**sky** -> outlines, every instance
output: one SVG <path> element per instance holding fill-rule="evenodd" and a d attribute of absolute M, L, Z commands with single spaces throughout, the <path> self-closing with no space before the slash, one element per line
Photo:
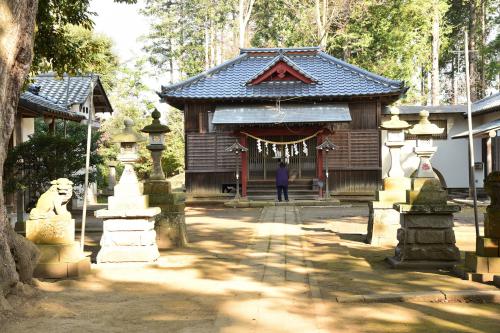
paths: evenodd
<path fill-rule="evenodd" d="M 135 59 L 145 55 L 142 49 L 142 44 L 138 39 L 149 32 L 149 23 L 148 18 L 140 14 L 139 11 L 145 4 L 145 0 L 138 0 L 136 4 L 128 4 L 116 3 L 112 0 L 92 0 L 90 6 L 90 11 L 98 14 L 92 18 L 95 24 L 94 29 L 96 32 L 104 34 L 108 36 L 113 40 L 115 53 L 119 56 L 121 63 L 128 63 L 133 65 Z M 157 98 L 155 91 L 159 91 L 162 83 L 166 85 L 166 79 L 164 83 L 160 78 L 151 76 L 147 73 L 144 73 L 143 78 L 145 83 L 151 91 L 150 92 L 152 98 Z"/>
<path fill-rule="evenodd" d="M 121 60 L 125 62 L 133 58 L 142 54 L 142 45 L 138 40 L 141 35 L 147 34 L 149 27 L 148 19 L 140 14 L 139 11 L 144 5 L 144 0 L 139 0 L 137 4 L 128 4 L 116 3 L 112 0 L 91 0 L 90 11 L 98 13 L 93 19 L 95 24 L 94 30 L 97 32 L 105 34 L 112 38 L 115 44 L 115 51 L 119 56 Z"/>

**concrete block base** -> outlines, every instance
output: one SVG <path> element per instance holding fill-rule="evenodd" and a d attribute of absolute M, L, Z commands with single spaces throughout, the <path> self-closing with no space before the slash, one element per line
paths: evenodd
<path fill-rule="evenodd" d="M 455 261 L 442 261 L 420 260 L 401 260 L 396 257 L 387 257 L 386 261 L 392 268 L 399 269 L 431 269 L 448 268 L 452 268 L 461 262 Z"/>
<path fill-rule="evenodd" d="M 396 235 L 400 225 L 400 213 L 392 208 L 379 208 L 375 207 L 374 203 L 370 203 L 368 208 L 370 208 L 368 225 L 366 242 L 376 246 L 396 246 L 398 242 Z"/>
<path fill-rule="evenodd" d="M 500 257 L 486 257 L 478 255 L 473 252 L 466 252 L 465 261 L 465 266 L 468 271 L 477 273 L 481 273 L 500 274 Z"/>
<path fill-rule="evenodd" d="M 453 272 L 455 275 L 464 280 L 465 280 L 482 283 L 488 283 L 493 281 L 495 276 L 494 274 L 488 273 L 482 273 L 470 272 L 465 266 L 461 265 L 458 265 L 454 267 Z"/>
<path fill-rule="evenodd" d="M 59 279 L 79 277 L 89 273 L 91 269 L 91 265 L 90 258 L 84 257 L 79 260 L 76 260 L 72 262 L 54 262 L 38 263 L 34 271 L 34 277 L 41 278 L 52 278 Z"/>
<path fill-rule="evenodd" d="M 144 246 L 122 246 L 102 247 L 97 256 L 97 263 L 112 263 L 135 262 L 154 262 L 159 258 L 160 254 L 157 247 L 155 243 L 154 245 Z"/>

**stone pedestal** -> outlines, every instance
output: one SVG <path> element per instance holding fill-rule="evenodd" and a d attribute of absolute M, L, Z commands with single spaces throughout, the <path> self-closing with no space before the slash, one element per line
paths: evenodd
<path fill-rule="evenodd" d="M 84 256 L 80 249 L 79 243 L 74 241 L 75 235 L 75 219 L 58 216 L 54 216 L 46 219 L 31 219 L 26 221 L 26 238 L 35 243 L 40 251 L 40 259 L 34 271 L 34 276 L 41 278 L 61 278 L 78 277 L 90 271 L 90 258 Z"/>
<path fill-rule="evenodd" d="M 100 242 L 101 248 L 97 256 L 97 263 L 138 262 L 152 262 L 158 259 L 159 253 L 156 241 L 156 233 L 154 229 L 155 221 L 155 216 L 161 212 L 160 207 L 146 208 L 134 208 L 122 209 L 116 208 L 124 205 L 117 200 L 112 200 L 114 204 L 110 204 L 108 209 L 99 210 L 95 212 L 95 217 L 103 219 L 103 234 Z"/>
<path fill-rule="evenodd" d="M 103 220 L 103 234 L 100 242 L 101 248 L 97 256 L 97 263 L 144 262 L 151 262 L 159 259 L 159 253 L 156 241 L 156 233 L 154 229 L 155 218 L 161 211 L 159 207 L 149 207 L 149 196 L 143 194 L 143 185 L 139 183 L 133 167 L 138 158 L 138 150 L 137 143 L 146 140 L 132 129 L 133 123 L 131 119 L 124 119 L 125 129 L 120 133 L 114 136 L 113 142 L 120 143 L 120 153 L 117 159 L 124 164 L 124 169 L 119 182 L 114 188 L 114 196 L 108 197 L 108 208 L 96 211 L 95 216 Z"/>
<path fill-rule="evenodd" d="M 480 237 L 476 240 L 476 252 L 466 252 L 465 270 L 481 276 L 477 279 L 486 282 L 493 281 L 494 275 L 500 275 L 500 172 L 492 172 L 486 179 L 485 184 L 485 188 L 491 199 L 491 204 L 488 206 L 484 215 L 484 236 Z"/>
<path fill-rule="evenodd" d="M 34 276 L 44 278 L 60 278 L 77 277 L 91 271 L 90 258 L 86 257 L 80 248 L 79 243 L 75 242 L 75 221 L 67 210 L 66 206 L 72 195 L 72 182 L 64 178 L 51 181 L 51 187 L 44 193 L 40 197 L 37 202 L 36 207 L 31 210 L 29 218 L 26 222 L 26 238 L 36 244 L 40 252 L 40 258 L 34 271 Z"/>
<path fill-rule="evenodd" d="M 442 190 L 439 180 L 435 178 L 413 178 L 412 183 L 412 190 L 407 191 L 407 198 L 406 203 L 395 204 L 394 208 L 400 213 L 400 227 L 397 233 L 398 244 L 395 251 L 395 256 L 387 259 L 394 268 L 443 268 L 452 267 L 460 261 L 460 253 L 455 244 L 455 237 L 453 229 L 453 213 L 460 211 L 460 206 L 447 204 L 447 198 L 446 191 Z"/>
<path fill-rule="evenodd" d="M 185 209 L 183 193 L 172 193 L 170 182 L 165 180 L 162 181 L 152 180 L 144 183 L 144 193 L 148 195 L 151 204 L 161 208 L 161 215 L 157 217 L 155 225 L 156 237 L 156 241 L 159 249 L 163 250 L 186 246 L 188 242 L 185 221 L 184 207 Z"/>
<path fill-rule="evenodd" d="M 380 246 L 395 246 L 397 243 L 396 235 L 400 225 L 400 215 L 398 211 L 393 208 L 394 203 L 406 202 L 406 191 L 411 188 L 411 182 L 409 178 L 403 177 L 386 177 L 383 182 L 383 191 L 376 191 L 376 201 L 369 203 L 369 218 L 366 242 L 373 245 Z"/>

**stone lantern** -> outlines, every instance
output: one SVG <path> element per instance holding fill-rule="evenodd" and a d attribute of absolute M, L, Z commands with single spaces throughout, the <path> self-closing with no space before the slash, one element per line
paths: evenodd
<path fill-rule="evenodd" d="M 387 139 L 385 144 L 389 149 L 390 154 L 391 158 L 391 163 L 390 168 L 388 174 L 389 177 L 404 177 L 404 172 L 401 167 L 401 161 L 400 153 L 401 147 L 405 146 L 405 135 L 404 130 L 405 130 L 412 126 L 407 122 L 399 119 L 399 109 L 393 106 L 390 110 L 391 115 L 391 119 L 387 121 L 382 122 L 381 129 L 387 130 Z"/>
<path fill-rule="evenodd" d="M 424 110 L 419 113 L 420 119 L 419 123 L 413 126 L 409 131 L 409 133 L 417 137 L 417 142 L 414 151 L 420 160 L 415 178 L 434 178 L 435 176 L 430 160 L 433 155 L 437 150 L 433 145 L 432 135 L 442 134 L 445 128 L 440 128 L 436 125 L 431 123 L 428 118 L 429 116 L 429 112 Z"/>
<path fill-rule="evenodd" d="M 170 132 L 169 127 L 160 123 L 159 119 L 161 115 L 159 111 L 156 108 L 151 114 L 153 119 L 152 123 L 144 127 L 141 131 L 149 134 L 149 144 L 146 149 L 150 150 L 153 161 L 153 169 L 150 176 L 150 180 L 165 180 L 165 175 L 163 171 L 161 163 L 161 159 L 162 153 L 165 148 L 165 134 Z"/>
<path fill-rule="evenodd" d="M 400 227 L 397 231 L 397 237 L 398 243 L 393 257 L 387 258 L 390 265 L 395 268 L 451 268 L 458 264 L 460 259 L 460 252 L 456 245 L 455 234 L 453 228 L 453 214 L 459 211 L 461 206 L 447 203 L 447 191 L 442 188 L 440 181 L 434 173 L 430 160 L 438 148 L 433 146 L 432 135 L 442 134 L 444 130 L 429 121 L 429 111 L 420 111 L 420 121 L 410 129 L 409 133 L 417 137 L 417 143 L 414 152 L 420 159 L 418 168 L 411 180 L 411 189 L 407 190 L 406 201 L 395 203 L 393 207 L 400 213 Z"/>
<path fill-rule="evenodd" d="M 382 122 L 380 128 L 387 131 L 387 138 L 385 144 L 389 149 L 391 160 L 390 168 L 388 172 L 388 177 L 383 179 L 383 189 L 376 191 L 376 200 L 369 203 L 369 216 L 366 242 L 371 244 L 381 246 L 395 246 L 398 242 L 396 236 L 398 230 L 400 226 L 400 213 L 392 208 L 395 203 L 406 201 L 407 190 L 411 189 L 411 180 L 404 176 L 404 172 L 401 166 L 401 149 L 405 144 L 405 135 L 404 131 L 411 126 L 407 122 L 399 119 L 399 109 L 392 106 L 390 110 L 391 116 L 390 120 Z"/>
<path fill-rule="evenodd" d="M 239 168 L 240 160 L 239 156 L 241 156 L 241 153 L 244 152 L 248 151 L 248 149 L 242 145 L 237 141 L 234 144 L 226 148 L 226 151 L 232 152 L 235 154 L 236 158 L 236 191 L 235 200 L 239 200 L 240 199 L 239 186 Z"/>
<path fill-rule="evenodd" d="M 162 210 L 158 207 L 149 207 L 149 196 L 143 194 L 143 186 L 139 183 L 133 167 L 138 158 L 138 143 L 147 140 L 133 129 L 133 121 L 128 118 L 124 120 L 125 128 L 121 133 L 115 135 L 112 142 L 120 144 L 120 152 L 118 159 L 125 167 L 118 184 L 114 188 L 114 195 L 108 198 L 108 208 L 95 211 L 95 216 L 103 220 L 103 234 L 100 242 L 101 248 L 97 256 L 97 263 L 118 262 L 153 262 L 160 256 L 156 242 L 156 233 L 154 229 L 155 218 Z"/>
<path fill-rule="evenodd" d="M 330 140 L 329 138 L 326 138 L 321 144 L 316 147 L 316 149 L 326 152 L 325 153 L 325 198 L 328 199 L 330 198 L 329 187 L 329 178 L 328 157 L 328 152 L 335 149 L 336 147 Z"/>

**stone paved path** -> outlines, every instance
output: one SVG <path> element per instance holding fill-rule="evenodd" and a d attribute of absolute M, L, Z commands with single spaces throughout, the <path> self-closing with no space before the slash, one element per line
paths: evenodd
<path fill-rule="evenodd" d="M 247 331 L 258 332 L 265 332 L 271 329 L 275 332 L 323 332 L 322 325 L 323 318 L 320 313 L 321 301 L 318 288 L 312 275 L 310 263 L 306 261 L 305 254 L 306 250 L 300 220 L 298 208 L 292 206 L 264 207 L 249 249 L 248 258 L 242 261 L 242 266 L 250 269 L 253 280 L 260 282 L 258 297 L 245 302 L 246 294 L 237 294 L 230 306 L 234 306 L 233 311 L 219 314 L 215 324 L 223 332 Z M 253 323 L 249 328 L 248 323 Z M 240 319 L 235 322 L 234 318 Z"/>

